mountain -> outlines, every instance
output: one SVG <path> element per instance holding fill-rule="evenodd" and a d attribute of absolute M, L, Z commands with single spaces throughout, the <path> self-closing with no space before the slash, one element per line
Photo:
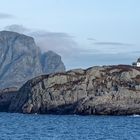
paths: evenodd
<path fill-rule="evenodd" d="M 27 82 L 17 91 L 12 92 L 13 97 L 12 97 L 10 103 L 8 98 L 5 99 L 5 108 L 8 112 L 34 113 L 49 114 L 74 114 L 91 115 L 95 114 L 108 115 L 125 115 L 140 114 L 140 68 L 124 65 L 116 65 L 118 66 L 113 66 L 93 67 L 85 70 L 81 69 L 72 70 L 66 72 L 40 76 L 32 79 Z M 9 89 L 7 94 L 11 95 L 11 91 Z M 1 103 L 4 99 L 0 99 L 0 103 Z M 6 106 L 7 101 L 8 106 Z"/>
<path fill-rule="evenodd" d="M 42 54 L 39 47 L 37 47 L 33 38 L 25 35 L 14 32 L 6 31 L 1 31 L 0 34 L 0 88 L 15 87 L 19 87 L 25 83 L 28 80 L 34 77 L 38 76 L 42 74 L 46 74 L 65 71 L 65 67 L 62 61 L 61 62 L 61 57 L 57 54 L 51 51 L 46 52 Z"/>
<path fill-rule="evenodd" d="M 61 60 L 61 56 L 60 56 L 52 51 L 50 51 L 43 53 L 41 56 L 41 63 L 43 72 L 49 74 L 53 72 L 53 73 L 65 71 L 65 67 Z"/>

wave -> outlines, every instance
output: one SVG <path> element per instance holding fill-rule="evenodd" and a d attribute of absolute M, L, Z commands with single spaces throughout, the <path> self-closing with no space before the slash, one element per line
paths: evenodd
<path fill-rule="evenodd" d="M 138 114 L 134 114 L 131 116 L 136 117 L 140 117 L 140 115 Z"/>

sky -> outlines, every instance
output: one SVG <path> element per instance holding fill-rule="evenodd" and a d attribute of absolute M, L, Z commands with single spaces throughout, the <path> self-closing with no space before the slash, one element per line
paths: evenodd
<path fill-rule="evenodd" d="M 11 0 L 13 1 L 5 0 L 0 0 L 0 30 L 8 30 L 15 31 L 29 35 L 34 37 L 37 44 L 43 52 L 45 51 L 52 50 L 61 55 L 64 63 L 67 69 L 81 68 L 85 68 L 97 65 L 125 64 L 130 64 L 137 59 L 140 55 L 140 15 L 139 17 L 140 9 L 140 0 Z"/>

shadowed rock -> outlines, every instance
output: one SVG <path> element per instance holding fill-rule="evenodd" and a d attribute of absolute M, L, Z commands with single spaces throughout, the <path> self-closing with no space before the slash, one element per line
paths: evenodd
<path fill-rule="evenodd" d="M 5 88 L 7 89 L 0 90 L 0 111 L 3 112 L 8 112 L 9 104 L 10 106 L 11 102 L 16 95 L 18 90 L 16 89 L 18 88 Z"/>

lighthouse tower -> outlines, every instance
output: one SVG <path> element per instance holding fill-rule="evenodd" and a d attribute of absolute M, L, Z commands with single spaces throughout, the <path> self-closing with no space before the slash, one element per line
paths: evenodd
<path fill-rule="evenodd" d="M 140 67 L 140 58 L 138 58 L 136 65 L 138 67 Z"/>

